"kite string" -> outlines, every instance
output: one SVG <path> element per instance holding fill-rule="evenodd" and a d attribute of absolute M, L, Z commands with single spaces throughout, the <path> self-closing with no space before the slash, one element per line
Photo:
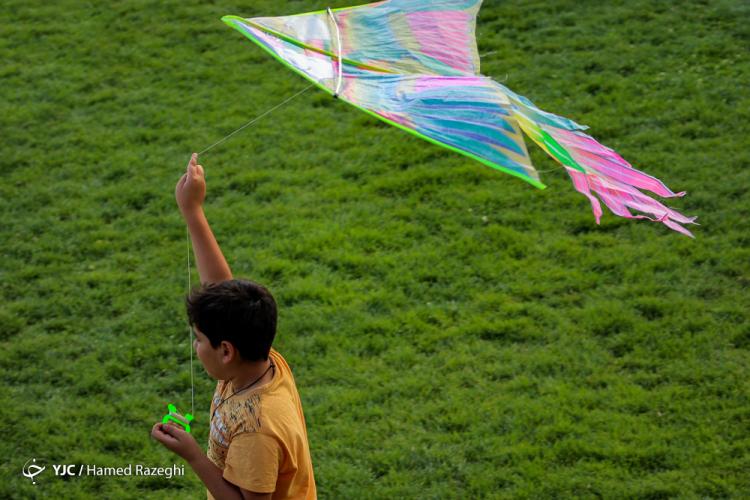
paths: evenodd
<path fill-rule="evenodd" d="M 222 143 L 237 133 L 246 128 L 308 90 L 315 85 L 311 84 L 287 99 L 259 115 L 218 141 L 198 153 L 200 155 L 205 153 L 214 147 Z M 194 398 L 195 392 L 194 383 L 193 350 L 193 333 L 192 326 L 188 324 L 188 334 L 190 357 L 191 402 L 191 415 L 195 415 L 194 406 Z M 191 293 L 192 286 L 191 265 L 190 253 L 191 255 L 190 234 L 189 229 L 186 225 L 186 252 L 187 274 L 187 295 Z"/>
<path fill-rule="evenodd" d="M 314 84 L 310 84 L 309 86 L 290 97 L 259 115 L 218 141 L 198 153 L 199 156 L 205 153 L 214 147 L 222 143 L 234 135 L 262 118 L 305 92 L 314 86 Z"/>

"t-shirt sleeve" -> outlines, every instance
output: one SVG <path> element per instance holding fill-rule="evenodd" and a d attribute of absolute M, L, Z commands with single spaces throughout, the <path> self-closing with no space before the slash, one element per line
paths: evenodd
<path fill-rule="evenodd" d="M 246 490 L 261 493 L 270 493 L 275 492 L 281 454 L 280 445 L 275 438 L 256 432 L 246 432 L 234 437 L 229 446 L 223 476 L 226 480 Z"/>

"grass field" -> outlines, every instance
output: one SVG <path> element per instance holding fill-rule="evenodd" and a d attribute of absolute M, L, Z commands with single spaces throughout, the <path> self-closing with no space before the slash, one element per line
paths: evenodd
<path fill-rule="evenodd" d="M 607 212 L 597 227 L 588 203 L 559 168 L 542 174 L 544 191 L 383 124 L 313 88 L 202 157 L 209 188 L 206 212 L 235 274 L 267 284 L 280 304 L 278 348 L 293 367 L 305 410 L 320 498 L 747 498 L 750 494 L 750 29 L 750 4 L 743 0 L 485 1 L 476 31 L 484 72 L 548 110 L 591 126 L 592 135 L 687 197 L 667 202 L 687 215 L 699 215 L 694 241 L 650 222 L 624 220 Z M 170 466 L 181 461 L 149 437 L 169 401 L 182 409 L 190 406 L 189 351 L 183 300 L 187 285 L 185 232 L 172 193 L 191 151 L 200 150 L 309 84 L 218 20 L 224 14 L 251 16 L 292 14 L 328 7 L 319 1 L 192 2 L 158 1 L 95 2 L 6 0 L 0 10 L 0 193 L 2 257 L 0 264 L 0 430 L 0 498 L 206 498 L 201 482 L 190 472 L 179 478 L 59 478 L 47 469 L 33 486 L 20 470 L 33 456 L 45 463 Z M 195 436 L 204 446 L 213 382 L 197 365 Z M 530 144 L 538 170 L 554 169 L 556 164 Z"/>

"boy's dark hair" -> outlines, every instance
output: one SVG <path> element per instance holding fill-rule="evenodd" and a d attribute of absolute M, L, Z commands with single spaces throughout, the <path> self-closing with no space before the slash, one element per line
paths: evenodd
<path fill-rule="evenodd" d="M 214 348 L 218 347 L 223 340 L 233 343 L 242 358 L 249 361 L 266 360 L 276 333 L 277 315 L 277 304 L 270 292 L 263 286 L 250 281 L 234 279 L 222 282 L 204 285 L 187 296 L 187 312 L 191 326 L 195 325 L 207 337 Z"/>

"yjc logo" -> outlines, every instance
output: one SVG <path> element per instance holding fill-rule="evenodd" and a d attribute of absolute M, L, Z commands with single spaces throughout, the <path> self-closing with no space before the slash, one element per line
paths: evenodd
<path fill-rule="evenodd" d="M 76 476 L 75 468 L 76 468 L 75 464 L 67 464 L 69 465 L 62 464 L 58 465 L 54 463 L 52 466 L 56 475 L 59 476 Z"/>
<path fill-rule="evenodd" d="M 36 465 L 36 459 L 35 458 L 27 460 L 24 466 L 22 472 L 25 477 L 29 478 L 32 482 L 32 484 L 36 484 L 35 477 L 45 470 L 47 466 L 40 466 Z"/>

